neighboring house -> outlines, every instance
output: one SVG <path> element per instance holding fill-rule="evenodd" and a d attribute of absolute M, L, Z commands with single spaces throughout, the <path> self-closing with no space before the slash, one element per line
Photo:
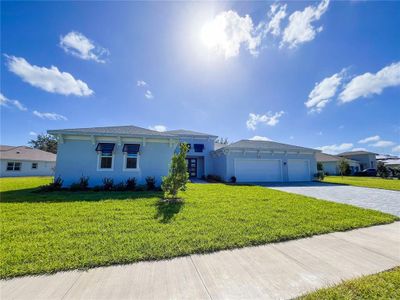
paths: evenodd
<path fill-rule="evenodd" d="M 389 160 L 388 160 L 384 162 L 385 166 L 393 168 L 400 168 L 400 159 L 391 159 Z"/>
<path fill-rule="evenodd" d="M 317 163 L 318 162 L 322 163 L 324 173 L 328 175 L 340 175 L 340 171 L 339 164 L 340 160 L 344 158 L 342 157 L 326 154 L 321 152 L 316 154 Z M 346 159 L 346 160 L 350 167 L 351 173 L 352 175 L 356 172 L 360 171 L 360 164 L 357 160 Z"/>
<path fill-rule="evenodd" d="M 53 176 L 56 163 L 56 154 L 51 153 L 25 146 L 10 146 L 0 145 L 0 158 L 1 166 L 0 177 L 32 176 Z"/>
<path fill-rule="evenodd" d="M 190 145 L 190 150 L 187 155 L 189 177 L 201 178 L 208 175 L 219 175 L 224 181 L 229 181 L 232 176 L 236 176 L 238 182 L 261 181 L 311 181 L 316 171 L 316 165 L 315 154 L 318 150 L 294 146 L 272 142 L 243 140 L 229 145 L 218 145 L 218 151 L 215 146 L 216 135 L 207 134 L 186 130 L 178 130 L 159 132 L 134 126 L 117 126 L 113 127 L 102 127 L 56 130 L 49 130 L 48 133 L 58 137 L 58 149 L 56 169 L 56 176 L 61 176 L 66 186 L 78 181 L 80 176 L 88 176 L 90 185 L 99 185 L 105 177 L 112 178 L 116 184 L 130 177 L 135 177 L 139 184 L 144 184 L 146 176 L 154 176 L 159 186 L 163 176 L 167 175 L 172 156 L 178 151 L 180 143 L 186 143 Z"/>
<path fill-rule="evenodd" d="M 361 170 L 368 169 L 375 169 L 377 168 L 376 153 L 374 153 L 366 151 L 349 151 L 351 152 L 346 152 L 338 154 L 338 156 L 357 161 L 360 163 L 360 168 Z"/>

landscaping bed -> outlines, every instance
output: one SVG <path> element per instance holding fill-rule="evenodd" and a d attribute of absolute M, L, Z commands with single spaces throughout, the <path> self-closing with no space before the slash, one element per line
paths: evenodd
<path fill-rule="evenodd" d="M 162 192 L 153 191 L 127 192 L 95 192 L 91 191 L 81 192 L 60 191 L 56 192 L 33 192 L 35 186 L 44 185 L 43 179 L 33 178 L 22 178 L 8 179 L 0 178 L 0 185 L 2 190 L 0 207 L 1 227 L 0 262 L 1 278 L 5 278 L 31 274 L 50 273 L 56 271 L 175 257 L 195 253 L 203 253 L 220 250 L 261 244 L 305 237 L 319 234 L 393 222 L 397 217 L 379 212 L 278 191 L 261 187 L 218 184 L 188 184 L 187 191 L 178 194 L 185 201 L 169 203 L 161 200 Z"/>

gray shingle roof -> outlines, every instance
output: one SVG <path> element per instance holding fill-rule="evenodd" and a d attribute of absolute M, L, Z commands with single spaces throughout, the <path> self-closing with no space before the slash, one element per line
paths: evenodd
<path fill-rule="evenodd" d="M 230 144 L 224 147 L 219 149 L 219 150 L 224 149 L 240 149 L 263 150 L 278 150 L 291 151 L 289 150 L 298 151 L 319 151 L 319 150 L 292 145 L 286 144 L 270 141 L 266 141 L 244 140 L 240 140 L 240 141 Z"/>
<path fill-rule="evenodd" d="M 49 134 L 74 134 L 95 135 L 114 135 L 133 136 L 137 136 L 160 137 L 175 137 L 174 135 L 164 132 L 160 132 L 131 125 L 126 126 L 116 126 L 102 127 L 82 128 L 51 130 L 48 131 Z"/>
<path fill-rule="evenodd" d="M 217 136 L 205 133 L 202 133 L 189 130 L 180 129 L 178 130 L 170 130 L 165 132 L 167 133 L 179 136 L 187 136 L 204 137 L 217 137 Z"/>
<path fill-rule="evenodd" d="M 316 160 L 319 162 L 337 162 L 344 158 L 335 155 L 326 154 L 326 153 L 319 152 L 317 153 L 316 154 Z M 345 158 L 344 159 L 349 162 L 358 162 L 358 161 Z"/>
<path fill-rule="evenodd" d="M 41 161 L 56 162 L 56 154 L 51 153 L 37 149 L 35 149 L 25 146 L 0 146 L 0 158 L 8 160 L 22 160 L 37 161 Z"/>
<path fill-rule="evenodd" d="M 350 152 L 345 152 L 337 154 L 339 156 L 358 155 L 373 154 L 377 155 L 377 153 L 375 153 L 367 151 L 348 151 Z"/>

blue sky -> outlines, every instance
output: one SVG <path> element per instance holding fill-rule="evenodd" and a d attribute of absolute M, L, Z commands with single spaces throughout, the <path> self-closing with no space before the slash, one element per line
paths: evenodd
<path fill-rule="evenodd" d="M 360 1 L 342 2 L 313 1 L 309 2 L 245 2 L 203 3 L 117 2 L 33 3 L 1 2 L 1 144 L 22 145 L 36 134 L 51 129 L 119 125 L 134 125 L 161 130 L 182 128 L 215 134 L 233 141 L 256 137 L 304 146 L 320 148 L 331 153 L 363 148 L 380 153 L 400 154 L 400 11 L 400 2 L 376 2 Z"/>

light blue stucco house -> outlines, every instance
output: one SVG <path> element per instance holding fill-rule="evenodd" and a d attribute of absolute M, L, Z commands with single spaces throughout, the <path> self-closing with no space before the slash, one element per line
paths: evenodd
<path fill-rule="evenodd" d="M 58 149 L 55 176 L 61 176 L 66 186 L 79 180 L 80 176 L 88 176 L 90 186 L 99 185 L 104 178 L 113 178 L 115 183 L 121 182 L 131 177 L 135 177 L 140 184 L 144 184 L 146 176 L 154 176 L 159 186 L 163 177 L 168 174 L 169 166 L 173 154 L 177 152 L 181 143 L 189 143 L 190 149 L 187 155 L 188 170 L 190 177 L 199 178 L 209 175 L 218 175 L 225 181 L 230 181 L 231 177 L 235 176 L 238 182 L 271 182 L 308 181 L 312 180 L 316 171 L 316 162 L 315 155 L 319 150 L 266 141 L 256 141 L 244 140 L 228 145 L 219 145 L 215 143 L 217 136 L 188 130 L 176 130 L 160 132 L 134 126 L 116 126 L 112 127 L 103 127 L 51 130 L 47 131 L 58 139 Z"/>

